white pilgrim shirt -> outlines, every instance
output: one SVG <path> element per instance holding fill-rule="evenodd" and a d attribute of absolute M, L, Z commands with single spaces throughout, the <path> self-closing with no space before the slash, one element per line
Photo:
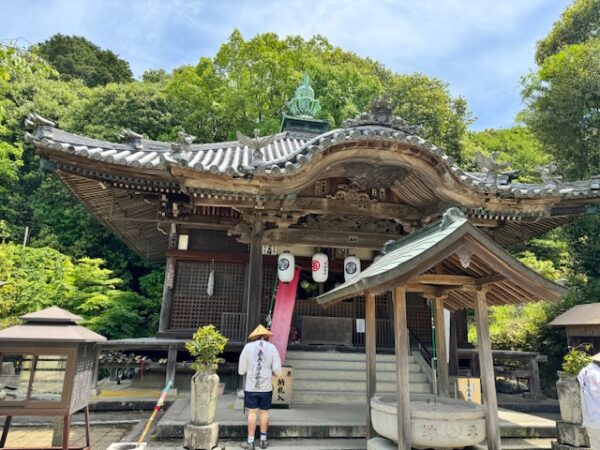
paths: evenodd
<path fill-rule="evenodd" d="M 272 375 L 280 375 L 282 370 L 280 356 L 276 347 L 272 344 L 262 339 L 258 339 L 245 345 L 240 357 L 238 371 L 240 375 L 246 375 L 245 386 L 245 391 L 252 392 L 269 392 L 273 390 Z"/>
<path fill-rule="evenodd" d="M 581 370 L 577 378 L 580 385 L 582 413 L 584 426 L 593 428 L 600 429 L 600 366 L 593 362 Z"/>

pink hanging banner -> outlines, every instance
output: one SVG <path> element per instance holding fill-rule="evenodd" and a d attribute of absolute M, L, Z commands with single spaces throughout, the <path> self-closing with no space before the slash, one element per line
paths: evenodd
<path fill-rule="evenodd" d="M 296 267 L 293 280 L 288 283 L 279 282 L 275 302 L 272 320 L 271 329 L 270 329 L 273 334 L 269 341 L 276 346 L 281 358 L 282 364 L 284 364 L 286 356 L 287 348 L 295 302 L 300 273 L 300 269 Z"/>

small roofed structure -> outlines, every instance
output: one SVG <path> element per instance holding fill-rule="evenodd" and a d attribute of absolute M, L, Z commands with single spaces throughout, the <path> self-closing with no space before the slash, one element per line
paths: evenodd
<path fill-rule="evenodd" d="M 592 345 L 591 353 L 596 353 L 600 351 L 600 303 L 585 304 L 577 305 L 560 315 L 548 324 L 551 326 L 564 326 L 566 330 L 568 345 L 574 347 L 584 343 L 588 343 Z"/>
<path fill-rule="evenodd" d="M 406 292 L 416 292 L 433 301 L 435 306 L 436 337 L 439 354 L 446 354 L 443 309 L 474 308 L 478 340 L 488 448 L 494 450 L 501 449 L 494 372 L 489 331 L 488 306 L 511 304 L 542 300 L 555 302 L 566 294 L 566 288 L 548 280 L 522 264 L 469 222 L 460 209 L 452 208 L 445 212 L 440 220 L 402 240 L 389 244 L 383 249 L 384 256 L 353 279 L 318 297 L 317 302 L 326 307 L 357 295 L 365 295 L 367 373 L 368 437 L 374 437 L 376 429 L 371 421 L 371 401 L 375 395 L 376 377 L 376 338 L 375 295 L 391 290 L 393 294 L 394 325 L 397 372 L 397 435 L 398 449 L 410 449 L 415 440 L 411 436 L 411 402 L 409 396 L 409 338 L 406 317 Z M 442 396 L 448 396 L 448 367 L 445 358 L 440 358 L 438 368 L 439 391 Z"/>
<path fill-rule="evenodd" d="M 43 310 L 21 316 L 23 323 L 0 331 L 0 414 L 6 417 L 0 441 L 0 448 L 4 448 L 13 416 L 63 416 L 63 450 L 69 449 L 69 435 L 72 414 L 80 410 L 84 411 L 86 426 L 86 445 L 84 449 L 90 448 L 89 419 L 88 407 L 90 391 L 93 387 L 98 365 L 99 344 L 106 341 L 106 338 L 77 324 L 82 318 L 58 307 L 54 306 Z"/>

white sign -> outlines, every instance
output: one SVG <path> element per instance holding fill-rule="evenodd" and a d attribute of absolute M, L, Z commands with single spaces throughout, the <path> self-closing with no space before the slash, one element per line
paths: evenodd
<path fill-rule="evenodd" d="M 365 333 L 365 319 L 356 319 L 356 332 L 359 333 Z"/>

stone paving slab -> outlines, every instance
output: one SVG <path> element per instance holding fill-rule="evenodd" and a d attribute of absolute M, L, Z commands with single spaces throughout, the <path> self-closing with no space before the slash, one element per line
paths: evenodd
<path fill-rule="evenodd" d="M 52 427 L 12 427 L 9 431 L 6 447 L 18 447 L 22 448 L 35 447 L 50 447 L 52 439 Z M 91 428 L 91 442 L 93 450 L 105 450 L 112 442 L 119 442 L 124 435 L 128 432 L 129 427 L 119 426 L 95 426 Z M 74 427 L 71 429 L 70 442 L 70 446 L 85 446 L 85 431 L 84 427 Z"/>

